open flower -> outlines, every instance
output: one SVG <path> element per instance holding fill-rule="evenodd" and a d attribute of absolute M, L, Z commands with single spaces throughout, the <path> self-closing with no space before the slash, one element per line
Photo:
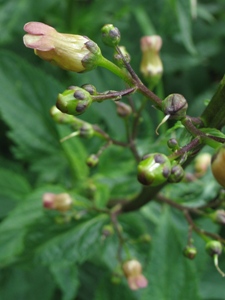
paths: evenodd
<path fill-rule="evenodd" d="M 64 69 L 76 72 L 82 72 L 88 70 L 94 69 L 98 64 L 98 60 L 102 58 L 101 52 L 98 45 L 85 36 L 68 34 L 64 34 L 57 32 L 54 28 L 43 23 L 37 22 L 30 22 L 24 25 L 24 30 L 28 33 L 23 38 L 24 43 L 26 47 L 34 49 L 36 54 L 41 58 L 55 64 Z"/>
<path fill-rule="evenodd" d="M 145 288 L 148 284 L 148 282 L 144 275 L 142 273 L 142 267 L 139 261 L 133 259 L 125 262 L 122 266 L 123 271 L 126 278 L 129 286 L 131 290 L 136 290 L 141 288 Z"/>

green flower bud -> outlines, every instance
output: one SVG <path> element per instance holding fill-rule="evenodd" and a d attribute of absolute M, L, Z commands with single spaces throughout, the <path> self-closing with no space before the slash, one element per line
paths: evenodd
<path fill-rule="evenodd" d="M 197 253 L 197 249 L 193 246 L 186 246 L 184 250 L 183 251 L 183 255 L 188 258 L 192 260 L 193 259 L 196 257 Z"/>
<path fill-rule="evenodd" d="M 146 156 L 144 158 L 138 165 L 138 175 L 137 175 L 139 182 L 143 184 L 144 185 L 149 185 L 156 186 L 163 183 L 167 180 L 170 175 L 171 171 L 171 164 L 167 156 L 163 154 L 158 153 L 154 153 Z"/>
<path fill-rule="evenodd" d="M 171 120 L 172 119 L 179 120 L 185 117 L 188 106 L 186 99 L 181 95 L 179 94 L 171 94 L 163 100 L 162 105 L 162 111 L 163 111 L 165 115 L 169 115 Z"/>
<path fill-rule="evenodd" d="M 113 235 L 114 233 L 114 229 L 112 225 L 110 224 L 106 225 L 105 225 L 102 230 L 103 237 L 105 238 Z"/>
<path fill-rule="evenodd" d="M 90 95 L 97 95 L 97 91 L 94 85 L 89 84 L 85 84 L 80 87 L 87 91 Z"/>
<path fill-rule="evenodd" d="M 74 116 L 63 113 L 55 106 L 53 106 L 50 110 L 50 114 L 54 121 L 58 123 L 65 124 L 73 124 L 75 121 Z"/>
<path fill-rule="evenodd" d="M 90 94 L 85 90 L 79 87 L 75 87 L 75 89 L 66 90 L 61 94 L 58 95 L 56 106 L 61 112 L 73 115 L 79 115 L 85 112 L 86 109 L 90 106 L 92 102 L 92 98 Z"/>
<path fill-rule="evenodd" d="M 218 241 L 214 240 L 210 240 L 212 241 L 207 242 L 206 247 L 205 247 L 207 252 L 210 256 L 219 255 L 221 254 L 223 249 L 222 244 Z"/>
<path fill-rule="evenodd" d="M 168 182 L 173 183 L 177 183 L 181 181 L 183 179 L 184 175 L 185 174 L 183 169 L 181 165 L 176 162 L 173 162 L 172 165 L 171 169 L 171 173 L 169 177 L 168 178 Z"/>
<path fill-rule="evenodd" d="M 124 66 L 124 60 L 128 63 L 130 62 L 130 58 L 131 59 L 129 54 L 124 46 L 120 46 L 119 48 L 122 54 L 122 55 L 120 53 L 116 52 L 114 55 L 114 60 L 117 65 L 121 68 L 125 67 Z M 121 56 L 123 55 L 123 57 Z"/>
<path fill-rule="evenodd" d="M 172 150 L 174 151 L 179 149 L 180 148 L 178 142 L 175 138 L 172 138 L 168 140 L 167 143 L 168 147 Z"/>
<path fill-rule="evenodd" d="M 225 225 L 225 210 L 221 209 L 217 210 L 211 214 L 210 213 L 210 218 L 216 223 L 218 224 Z"/>
<path fill-rule="evenodd" d="M 92 125 L 86 122 L 80 127 L 79 132 L 79 136 L 82 137 L 87 138 L 91 138 L 94 134 L 94 130 Z"/>
<path fill-rule="evenodd" d="M 112 24 L 107 24 L 103 26 L 101 30 L 102 34 L 102 39 L 103 41 L 107 46 L 114 47 L 118 45 L 120 41 L 120 32 L 118 28 L 113 26 Z"/>
<path fill-rule="evenodd" d="M 225 146 L 221 146 L 213 156 L 211 162 L 211 169 L 214 176 L 218 183 L 225 187 L 225 171 L 224 173 L 225 167 Z"/>
<path fill-rule="evenodd" d="M 132 113 L 132 108 L 128 105 L 122 102 L 115 102 L 117 109 L 117 111 L 116 109 L 118 115 L 123 118 L 127 117 L 128 116 Z"/>
<path fill-rule="evenodd" d="M 89 167 L 93 167 L 97 165 L 99 161 L 99 159 L 97 155 L 93 154 L 91 155 L 87 158 L 86 163 Z"/>
<path fill-rule="evenodd" d="M 90 52 L 86 54 L 81 61 L 82 64 L 85 69 L 86 72 L 95 68 L 99 65 L 103 58 L 101 51 L 97 44 L 91 40 L 90 40 L 84 44 L 89 51 Z"/>

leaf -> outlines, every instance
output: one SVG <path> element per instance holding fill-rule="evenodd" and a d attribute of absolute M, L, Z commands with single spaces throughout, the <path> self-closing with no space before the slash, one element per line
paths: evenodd
<path fill-rule="evenodd" d="M 8 170 L 4 168 L 0 169 L 0 204 L 1 208 L 0 213 L 0 217 L 2 217 L 6 215 L 16 204 L 16 203 L 24 200 L 31 190 L 31 188 L 26 178 L 21 175 L 18 174 L 14 171 Z"/>
<path fill-rule="evenodd" d="M 94 254 L 98 246 L 100 235 L 100 230 L 108 218 L 106 215 L 100 215 L 96 217 L 84 222 L 73 228 L 64 233 L 54 237 L 45 243 L 38 247 L 36 253 L 38 258 L 45 264 L 52 264 L 63 259 L 74 263 L 77 262 L 80 264 Z"/>
<path fill-rule="evenodd" d="M 191 54 L 196 54 L 196 50 L 192 39 L 192 27 L 191 12 L 190 1 L 184 0 L 178 0 L 177 3 L 177 16 L 180 29 L 181 33 L 181 37 L 185 47 Z"/>
<path fill-rule="evenodd" d="M 4 266 L 10 264 L 18 259 L 20 254 L 25 250 L 25 245 L 24 241 L 27 234 L 31 225 L 35 223 L 40 219 L 44 217 L 44 211 L 42 208 L 42 197 L 44 193 L 49 191 L 58 193 L 63 191 L 61 188 L 53 186 L 46 186 L 36 190 L 31 194 L 19 205 L 15 209 L 11 211 L 7 218 L 0 224 L 0 244 L 2 245 L 0 248 L 0 266 Z"/>
<path fill-rule="evenodd" d="M 60 134 L 56 125 L 51 118 L 49 112 L 50 108 L 55 104 L 58 93 L 64 89 L 61 84 L 40 70 L 30 66 L 23 60 L 17 56 L 0 50 L 1 59 L 0 66 L 0 85 L 1 93 L 0 108 L 3 120 L 7 123 L 10 128 L 9 136 L 15 143 L 14 151 L 17 157 L 24 160 L 25 162 L 32 163 L 31 169 L 38 172 L 41 179 L 47 181 L 64 180 L 66 171 L 69 167 L 72 171 L 75 178 L 83 178 L 87 173 L 87 167 L 82 159 L 85 154 L 84 148 L 78 138 L 76 141 L 71 141 L 62 147 L 60 143 Z M 45 171 L 48 166 L 49 172 Z M 76 156 L 76 150 L 79 156 Z"/>
<path fill-rule="evenodd" d="M 147 288 L 143 290 L 143 294 L 140 300 L 155 299 L 166 300 L 171 299 L 200 300 L 198 288 L 198 278 L 196 272 L 196 268 L 192 261 L 191 262 L 182 256 L 182 251 L 185 241 L 186 231 L 175 223 L 168 208 L 161 216 L 158 228 L 153 239 L 151 258 L 143 272 L 144 274 L 148 274 L 149 283 Z"/>
<path fill-rule="evenodd" d="M 54 262 L 54 264 L 51 264 L 50 269 L 53 275 L 55 280 L 59 287 L 62 291 L 63 295 L 62 300 L 74 300 L 77 293 L 79 285 L 78 272 L 78 268 L 75 264 L 65 260 L 61 260 L 59 261 Z"/>

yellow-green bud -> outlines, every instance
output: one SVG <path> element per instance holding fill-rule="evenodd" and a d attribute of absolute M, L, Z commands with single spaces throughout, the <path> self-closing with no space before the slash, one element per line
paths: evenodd
<path fill-rule="evenodd" d="M 102 34 L 102 39 L 103 41 L 107 46 L 114 47 L 118 45 L 120 41 L 120 32 L 118 28 L 111 24 L 107 24 L 103 26 L 101 30 Z"/>
<path fill-rule="evenodd" d="M 87 159 L 86 162 L 86 163 L 89 167 L 93 167 L 97 165 L 99 161 L 99 159 L 97 155 L 95 154 L 90 155 Z"/>
<path fill-rule="evenodd" d="M 197 253 L 197 249 L 193 246 L 186 246 L 184 250 L 183 251 L 184 256 L 192 260 L 193 259 L 196 257 Z"/>
<path fill-rule="evenodd" d="M 206 246 L 206 250 L 207 252 L 210 256 L 219 255 L 221 254 L 223 249 L 222 245 L 219 241 L 213 240 L 208 242 L 207 242 Z"/>
<path fill-rule="evenodd" d="M 215 178 L 218 182 L 220 184 L 224 187 L 225 187 L 225 146 L 221 146 L 213 156 L 211 162 L 211 169 L 213 174 Z"/>
<path fill-rule="evenodd" d="M 184 175 L 185 174 L 183 169 L 182 166 L 175 161 L 172 164 L 171 169 L 171 173 L 169 177 L 168 178 L 168 182 L 173 183 L 177 183 L 181 181 L 183 179 Z"/>
<path fill-rule="evenodd" d="M 171 94 L 163 100 L 162 105 L 162 111 L 163 111 L 165 115 L 169 115 L 171 120 L 172 119 L 179 120 L 185 117 L 188 106 L 186 99 L 181 95 L 179 94 Z"/>

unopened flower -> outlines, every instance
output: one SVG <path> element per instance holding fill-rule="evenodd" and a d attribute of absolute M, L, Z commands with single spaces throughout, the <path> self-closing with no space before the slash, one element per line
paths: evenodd
<path fill-rule="evenodd" d="M 218 183 L 225 187 L 225 171 L 224 173 L 225 165 L 225 146 L 223 146 L 219 148 L 213 156 L 212 155 L 211 166 L 212 172 L 214 176 Z"/>
<path fill-rule="evenodd" d="M 59 33 L 52 27 L 43 23 L 37 22 L 30 22 L 24 25 L 24 30 L 28 33 L 23 38 L 24 43 L 26 47 L 34 49 L 35 53 L 41 58 L 45 60 L 53 63 L 66 70 L 77 72 L 82 72 L 88 70 L 94 69 L 98 64 L 98 60 L 102 58 L 101 52 L 98 45 L 85 36 L 68 34 Z"/>
<path fill-rule="evenodd" d="M 199 154 L 195 160 L 195 162 L 194 166 L 196 173 L 197 177 L 199 177 L 203 176 L 206 172 L 208 168 L 210 165 L 211 159 L 211 155 L 208 153 L 201 153 L 200 156 Z"/>
<path fill-rule="evenodd" d="M 63 212 L 67 211 L 71 208 L 72 204 L 72 200 L 69 194 L 65 193 L 58 194 L 50 193 L 45 193 L 43 196 L 43 204 L 44 208 L 48 209 L 57 210 Z"/>
<path fill-rule="evenodd" d="M 148 282 L 144 275 L 142 273 L 142 267 L 139 261 L 133 259 L 125 262 L 122 266 L 123 271 L 126 278 L 129 286 L 131 290 L 136 290 L 141 288 L 145 288 L 148 284 Z"/>
<path fill-rule="evenodd" d="M 157 84 L 161 77 L 163 72 L 163 66 L 159 54 L 162 44 L 162 40 L 160 36 L 156 35 L 151 35 L 153 36 L 146 36 L 142 37 L 141 41 L 142 59 L 140 69 L 141 72 L 145 78 L 150 84 L 153 87 Z"/>

